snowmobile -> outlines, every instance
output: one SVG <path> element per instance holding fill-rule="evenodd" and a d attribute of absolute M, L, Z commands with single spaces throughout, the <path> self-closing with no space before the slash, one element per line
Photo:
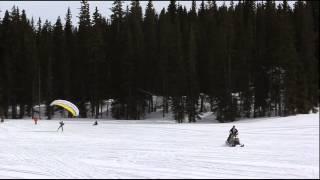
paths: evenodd
<path fill-rule="evenodd" d="M 236 147 L 234 146 L 239 145 L 242 147 L 244 146 L 244 144 L 240 144 L 240 139 L 239 141 L 238 135 L 232 135 L 232 133 L 228 139 L 227 138 L 226 144 L 232 147 Z"/>
<path fill-rule="evenodd" d="M 93 125 L 95 126 L 99 124 L 98 123 L 96 120 Z"/>

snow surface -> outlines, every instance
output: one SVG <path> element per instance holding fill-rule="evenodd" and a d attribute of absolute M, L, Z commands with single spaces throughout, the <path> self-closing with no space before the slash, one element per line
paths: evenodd
<path fill-rule="evenodd" d="M 34 125 L 31 119 L 21 120 L 7 120 L 0 124 L 0 178 L 159 178 L 278 178 L 319 178 L 319 113 L 315 114 L 301 115 L 282 118 L 267 118 L 243 120 L 231 123 L 215 123 L 207 121 L 200 123 L 190 123 L 178 124 L 171 120 L 155 119 L 142 120 L 138 121 L 112 120 L 99 121 L 99 126 L 92 126 L 93 120 L 73 119 L 65 120 L 64 132 L 57 132 L 59 119 L 38 121 L 38 125 Z M 245 147 L 227 147 L 224 143 L 233 124 L 238 128 L 241 143 L 245 143 Z"/>

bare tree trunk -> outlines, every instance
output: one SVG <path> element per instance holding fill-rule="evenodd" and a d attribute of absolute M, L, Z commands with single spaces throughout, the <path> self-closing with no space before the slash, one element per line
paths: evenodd
<path fill-rule="evenodd" d="M 4 111 L 2 106 L 0 106 L 0 118 L 2 123 L 4 120 L 4 115 L 5 117 Z"/>
<path fill-rule="evenodd" d="M 24 116 L 25 112 L 25 105 L 24 104 L 20 104 L 20 108 L 19 117 L 21 120 Z"/>
<path fill-rule="evenodd" d="M 106 114 L 108 118 L 109 115 L 109 102 L 107 102 L 107 109 Z"/>
<path fill-rule="evenodd" d="M 102 110 L 103 105 L 101 100 L 100 102 L 100 118 L 102 118 L 102 114 L 103 108 Z"/>
<path fill-rule="evenodd" d="M 97 100 L 95 103 L 95 119 L 98 119 L 99 115 L 99 111 L 100 107 L 99 108 L 99 103 Z"/>
<path fill-rule="evenodd" d="M 14 99 L 11 108 L 12 106 L 12 119 L 16 119 L 17 117 L 17 107 L 15 99 Z"/>
<path fill-rule="evenodd" d="M 204 99 L 204 95 L 199 96 L 201 97 L 200 108 L 200 112 L 203 112 L 203 107 Z"/>

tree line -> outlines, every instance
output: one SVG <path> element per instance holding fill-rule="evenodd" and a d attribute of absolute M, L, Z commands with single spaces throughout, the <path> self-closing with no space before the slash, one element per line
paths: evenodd
<path fill-rule="evenodd" d="M 205 100 L 210 102 L 211 108 L 220 122 L 234 121 L 239 118 L 248 118 L 270 116 L 285 116 L 315 111 L 319 104 L 319 79 L 318 75 L 319 49 L 319 1 L 296 1 L 291 8 L 285 0 L 278 5 L 273 1 L 245 1 L 231 2 L 230 6 L 217 6 L 216 1 L 201 1 L 200 6 L 196 7 L 196 1 L 192 1 L 192 6 L 189 10 L 172 0 L 167 8 L 163 8 L 160 13 L 156 12 L 152 1 L 149 1 L 143 14 L 139 1 L 131 1 L 130 6 L 124 7 L 123 1 L 117 0 L 113 2 L 111 19 L 107 19 L 101 15 L 97 7 L 91 17 L 88 1 L 82 0 L 80 9 L 78 26 L 74 26 L 71 21 L 72 13 L 68 8 L 64 24 L 59 16 L 54 24 L 48 21 L 28 19 L 25 10 L 20 11 L 18 7 L 13 7 L 10 11 L 6 10 L 0 22 L 0 109 L 6 118 L 21 118 L 34 115 L 33 105 L 46 104 L 46 115 L 49 120 L 54 112 L 48 104 L 55 99 L 65 99 L 73 102 L 80 108 L 80 117 L 99 117 L 104 100 L 113 98 L 112 109 L 112 117 L 119 119 L 143 119 L 146 114 L 155 111 L 153 99 L 154 95 L 163 97 L 163 113 L 172 112 L 177 122 L 182 122 L 186 118 L 191 122 L 196 122 L 199 113 L 203 112 L 203 104 Z"/>

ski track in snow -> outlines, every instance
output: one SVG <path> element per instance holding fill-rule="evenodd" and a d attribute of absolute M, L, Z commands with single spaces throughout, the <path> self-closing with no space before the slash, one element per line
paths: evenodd
<path fill-rule="evenodd" d="M 142 121 L 122 121 L 110 120 L 100 121 L 98 126 L 92 126 L 93 120 L 83 120 L 73 119 L 65 121 L 64 132 L 57 132 L 59 120 L 40 120 L 36 126 L 31 120 L 8 120 L 0 125 L 0 178 L 139 178 L 202 178 L 206 179 L 219 178 L 283 178 L 288 179 L 319 178 L 319 112 L 318 114 L 300 115 L 282 118 L 263 118 L 255 120 L 243 120 L 230 123 L 219 124 L 215 123 L 193 123 L 178 124 L 170 122 L 161 124 L 159 119 L 152 124 L 152 120 Z M 245 147 L 229 147 L 224 144 L 231 126 L 235 124 L 239 131 L 240 142 L 245 144 Z"/>

